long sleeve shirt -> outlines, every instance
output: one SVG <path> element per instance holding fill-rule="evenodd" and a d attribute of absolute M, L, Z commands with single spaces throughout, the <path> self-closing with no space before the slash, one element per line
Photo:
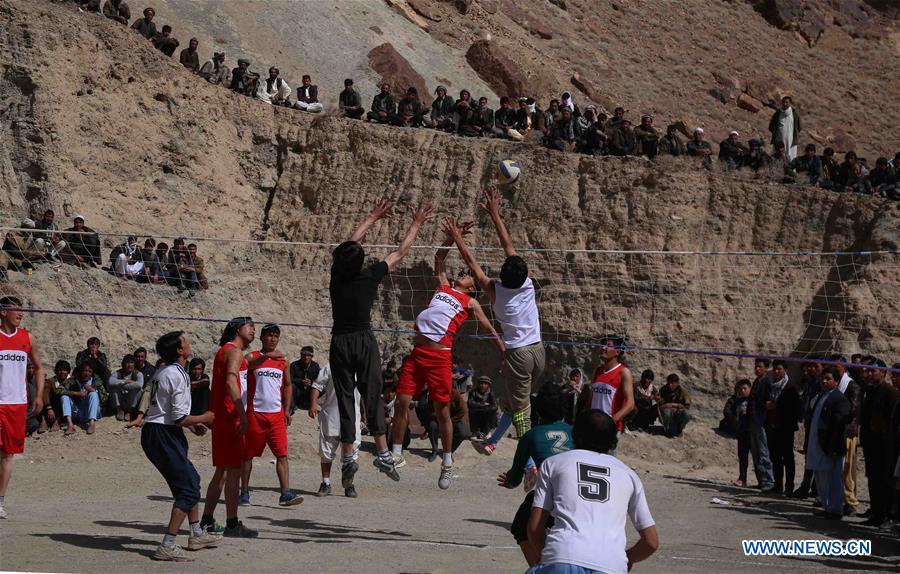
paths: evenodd
<path fill-rule="evenodd" d="M 132 374 L 124 373 L 119 369 L 111 374 L 107 383 L 107 387 L 111 390 L 118 388 L 123 388 L 126 390 L 138 390 L 143 388 L 144 378 L 140 371 L 136 371 Z"/>

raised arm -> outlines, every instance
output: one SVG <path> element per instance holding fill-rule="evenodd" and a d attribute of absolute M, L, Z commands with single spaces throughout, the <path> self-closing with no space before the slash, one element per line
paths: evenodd
<path fill-rule="evenodd" d="M 484 272 L 478 263 L 470 249 L 465 243 L 461 227 L 454 219 L 446 218 L 443 227 L 446 233 L 453 238 L 461 255 L 472 273 L 476 281 L 479 285 L 489 296 L 493 302 L 495 298 L 495 292 L 493 282 Z"/>
<path fill-rule="evenodd" d="M 493 342 L 501 353 L 505 353 L 505 345 L 502 339 L 496 331 L 477 300 L 471 298 L 470 305 L 470 309 L 481 327 L 489 333 L 493 338 Z"/>
<path fill-rule="evenodd" d="M 361 242 L 370 228 L 378 221 L 390 213 L 394 205 L 392 201 L 384 199 L 377 199 L 371 212 L 349 238 L 349 241 Z"/>
<path fill-rule="evenodd" d="M 413 211 L 413 216 L 412 221 L 403 240 L 401 242 L 397 250 L 389 254 L 384 261 L 388 264 L 389 271 L 393 272 L 405 256 L 411 247 L 422 225 L 432 217 L 433 209 L 430 205 L 422 204 L 419 208 Z"/>
<path fill-rule="evenodd" d="M 501 245 L 507 257 L 515 256 L 517 254 L 513 245 L 507 229 L 502 219 L 500 212 L 500 203 L 502 198 L 499 192 L 493 186 L 484 191 L 484 200 L 479 206 L 488 213 L 495 227 Z"/>
<path fill-rule="evenodd" d="M 451 284 L 447 276 L 445 262 L 446 258 L 449 253 L 449 247 L 455 244 L 452 237 L 448 234 L 442 244 L 442 248 L 437 251 L 435 255 L 434 266 L 435 275 L 438 281 L 438 287 Z M 463 236 L 471 232 L 474 222 L 466 222 L 459 225 Z"/>

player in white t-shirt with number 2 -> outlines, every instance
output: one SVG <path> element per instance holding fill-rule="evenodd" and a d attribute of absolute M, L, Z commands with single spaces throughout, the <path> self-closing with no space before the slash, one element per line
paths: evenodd
<path fill-rule="evenodd" d="M 529 570 L 527 574 L 626 574 L 635 563 L 647 559 L 658 549 L 659 541 L 655 523 L 650 513 L 641 481 L 635 472 L 608 452 L 615 449 L 617 442 L 617 428 L 611 416 L 599 410 L 581 412 L 576 418 L 572 433 L 575 449 L 546 459 L 541 467 L 527 530 L 529 540 L 541 553 L 541 562 Z M 641 537 L 634 545 L 626 550 L 625 517 L 629 518 Z M 551 514 L 555 522 L 549 533 L 544 527 Z"/>

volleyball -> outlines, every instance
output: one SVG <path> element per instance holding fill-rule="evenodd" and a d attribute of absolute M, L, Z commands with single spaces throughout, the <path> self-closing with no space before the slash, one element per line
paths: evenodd
<path fill-rule="evenodd" d="M 498 181 L 500 185 L 510 185 L 516 182 L 519 178 L 521 169 L 519 162 L 512 160 L 503 160 L 498 163 L 496 168 Z"/>

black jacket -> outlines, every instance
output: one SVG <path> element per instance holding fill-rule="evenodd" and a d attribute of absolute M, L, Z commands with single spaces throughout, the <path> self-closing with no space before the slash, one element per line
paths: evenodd
<path fill-rule="evenodd" d="M 788 381 L 775 402 L 775 409 L 769 413 L 768 422 L 767 426 L 772 429 L 776 429 L 783 432 L 793 432 L 799 429 L 798 423 L 802 417 L 802 404 L 799 387 L 791 381 Z"/>
<path fill-rule="evenodd" d="M 859 436 L 861 402 L 862 394 L 860 386 L 851 379 L 843 395 L 850 401 L 851 413 L 852 418 L 848 428 L 848 437 L 851 438 Z"/>
<path fill-rule="evenodd" d="M 494 112 L 494 127 L 504 129 L 513 128 L 516 123 L 516 111 L 511 108 L 502 108 L 502 107 Z"/>
<path fill-rule="evenodd" d="M 843 456 L 846 452 L 846 442 L 848 427 L 852 417 L 849 402 L 843 393 L 838 392 L 831 392 L 824 398 L 825 402 L 821 412 L 818 428 L 818 438 L 820 446 L 826 455 L 837 458 Z"/>
<path fill-rule="evenodd" d="M 442 99 L 438 98 L 433 101 L 431 105 L 431 119 L 444 118 L 450 118 L 452 115 L 455 102 L 450 96 L 444 96 Z"/>
<path fill-rule="evenodd" d="M 308 410 L 310 406 L 310 398 L 311 386 L 304 387 L 303 380 L 308 379 L 314 383 L 318 378 L 320 371 L 320 367 L 317 362 L 311 361 L 309 365 L 304 367 L 302 363 L 302 359 L 298 359 L 289 365 L 294 403 L 295 408 L 304 410 Z"/>

